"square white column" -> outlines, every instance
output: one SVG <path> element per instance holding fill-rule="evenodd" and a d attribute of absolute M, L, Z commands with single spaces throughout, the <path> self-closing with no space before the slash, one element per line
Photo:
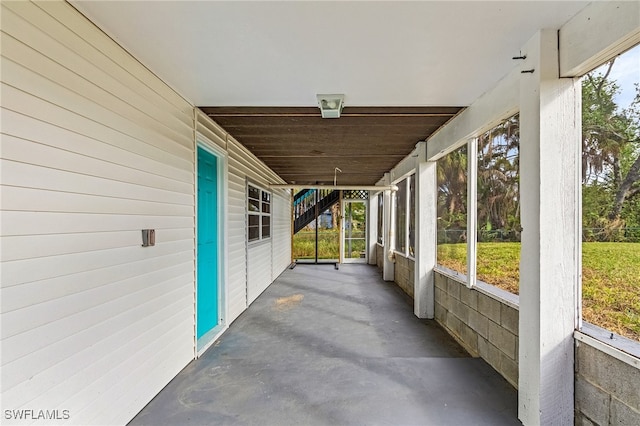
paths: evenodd
<path fill-rule="evenodd" d="M 436 161 L 426 162 L 426 143 L 422 142 L 418 146 L 418 158 L 416 163 L 415 184 L 415 240 L 414 297 L 414 314 L 419 318 L 433 319 L 435 311 L 434 270 L 436 265 L 437 235 L 437 194 Z"/>
<path fill-rule="evenodd" d="M 519 418 L 525 424 L 574 424 L 574 344 L 573 333 L 576 323 L 580 263 L 579 258 L 580 236 L 580 181 L 581 89 L 578 79 L 559 78 L 557 30 L 541 30 L 524 46 L 520 91 L 520 181 L 522 236 L 520 272 L 519 361 Z"/>

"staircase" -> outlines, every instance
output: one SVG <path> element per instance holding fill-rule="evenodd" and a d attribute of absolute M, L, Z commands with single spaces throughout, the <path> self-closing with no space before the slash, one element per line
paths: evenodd
<path fill-rule="evenodd" d="M 334 204 L 339 201 L 339 191 L 328 189 L 303 189 L 294 195 L 294 233 L 298 232 L 311 222 L 316 219 L 316 217 Z"/>

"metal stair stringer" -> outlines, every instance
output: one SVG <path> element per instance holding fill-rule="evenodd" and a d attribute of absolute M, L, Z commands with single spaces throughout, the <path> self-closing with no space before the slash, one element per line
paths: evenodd
<path fill-rule="evenodd" d="M 320 214 L 339 201 L 340 196 L 338 190 L 324 189 L 319 190 L 315 189 L 303 189 L 294 195 L 294 234 L 298 232 L 314 220 Z M 317 208 L 316 207 L 316 193 L 318 197 Z"/>

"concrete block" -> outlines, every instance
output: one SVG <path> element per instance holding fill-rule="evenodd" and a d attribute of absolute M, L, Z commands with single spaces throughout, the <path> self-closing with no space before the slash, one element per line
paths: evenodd
<path fill-rule="evenodd" d="M 583 376 L 590 382 L 596 385 L 622 402 L 637 411 L 640 411 L 640 370 L 590 346 L 583 342 L 577 345 L 577 368 L 579 375 Z"/>
<path fill-rule="evenodd" d="M 574 426 L 602 426 L 593 422 L 581 413 L 577 412 L 575 412 Z"/>
<path fill-rule="evenodd" d="M 512 333 L 517 336 L 519 333 L 519 311 L 512 307 L 505 304 L 501 304 L 501 314 L 500 323 L 504 328 L 508 330 Z"/>
<path fill-rule="evenodd" d="M 575 411 L 579 412 L 597 424 L 605 425 L 609 425 L 609 419 L 610 395 L 604 392 L 587 381 L 583 377 L 577 376 L 575 383 Z"/>
<path fill-rule="evenodd" d="M 478 339 L 478 351 L 479 355 L 497 371 L 501 370 L 500 369 L 500 351 L 493 345 L 485 339 L 479 336 Z"/>
<path fill-rule="evenodd" d="M 468 306 L 473 309 L 477 310 L 478 300 L 478 291 L 464 287 L 460 289 L 461 295 L 461 301 Z"/>
<path fill-rule="evenodd" d="M 448 313 L 446 319 L 446 325 L 449 330 L 454 334 L 457 336 L 461 336 L 461 330 L 462 324 L 461 320 L 454 315 L 450 313 Z"/>
<path fill-rule="evenodd" d="M 462 324 L 461 329 L 460 339 L 463 341 L 466 348 L 473 356 L 478 356 L 478 337 L 477 333 L 465 324 Z"/>
<path fill-rule="evenodd" d="M 443 275 L 437 272 L 435 272 L 434 277 L 434 284 L 436 288 L 439 288 L 446 291 L 447 289 L 447 278 Z"/>
<path fill-rule="evenodd" d="M 446 320 L 447 312 L 443 307 L 443 306 L 438 303 L 435 303 L 435 319 L 441 323 L 446 325 Z"/>
<path fill-rule="evenodd" d="M 489 341 L 512 360 L 516 360 L 515 356 L 516 352 L 516 340 L 515 335 L 492 321 L 489 321 L 488 326 L 488 333 Z"/>
<path fill-rule="evenodd" d="M 459 300 L 460 298 L 460 292 L 461 288 L 463 285 L 454 280 L 450 278 L 448 278 L 448 292 L 450 296 Z"/>
<path fill-rule="evenodd" d="M 500 368 L 498 372 L 513 386 L 517 389 L 518 387 L 518 377 L 519 372 L 518 367 L 518 363 L 501 352 L 500 357 Z"/>
<path fill-rule="evenodd" d="M 479 293 L 478 296 L 478 311 L 496 323 L 500 325 L 501 303 L 485 294 Z"/>
<path fill-rule="evenodd" d="M 443 307 L 444 308 L 448 310 L 450 309 L 450 299 L 446 289 L 440 289 L 440 296 L 438 297 L 437 293 L 436 296 L 436 302 L 440 303 Z"/>
<path fill-rule="evenodd" d="M 460 301 L 461 300 L 453 299 L 451 301 L 451 310 L 463 323 L 468 324 L 469 312 L 469 307 Z"/>
<path fill-rule="evenodd" d="M 637 411 L 622 402 L 616 398 L 611 398 L 611 405 L 610 424 L 614 425 L 635 426 L 640 425 L 640 411 Z"/>
<path fill-rule="evenodd" d="M 468 323 L 470 327 L 474 330 L 480 335 L 485 338 L 488 338 L 488 322 L 489 322 L 488 318 L 478 312 L 479 311 L 471 310 L 469 312 L 469 319 Z"/>

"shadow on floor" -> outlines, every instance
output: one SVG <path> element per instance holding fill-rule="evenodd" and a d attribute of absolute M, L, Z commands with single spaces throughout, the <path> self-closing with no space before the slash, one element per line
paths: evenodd
<path fill-rule="evenodd" d="M 393 284 L 382 281 L 376 268 L 366 265 L 342 265 L 339 271 L 326 265 L 300 265 L 283 273 L 202 357 L 192 362 L 131 421 L 130 425 L 477 425 L 517 425 L 517 391 L 481 359 L 471 357 L 445 332 L 434 321 L 416 319 L 406 299 Z"/>

